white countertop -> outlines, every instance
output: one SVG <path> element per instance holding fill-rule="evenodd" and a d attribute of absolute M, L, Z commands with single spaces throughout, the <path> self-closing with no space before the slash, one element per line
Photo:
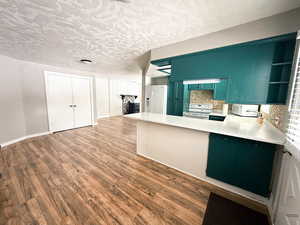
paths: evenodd
<path fill-rule="evenodd" d="M 209 120 L 204 120 L 192 118 L 178 116 L 174 116 L 151 113 L 137 113 L 124 116 L 133 119 L 160 124 L 196 130 L 205 132 L 214 133 L 242 138 L 264 142 L 282 145 L 285 143 L 285 136 L 280 130 L 276 128 L 266 121 L 261 125 L 256 122 L 256 118 L 244 118 L 230 115 L 226 117 L 224 122 Z"/>

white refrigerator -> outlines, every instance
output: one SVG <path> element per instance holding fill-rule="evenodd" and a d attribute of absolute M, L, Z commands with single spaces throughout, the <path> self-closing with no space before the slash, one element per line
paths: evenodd
<path fill-rule="evenodd" d="M 146 112 L 162 114 L 166 114 L 167 108 L 167 85 L 148 85 L 150 86 L 146 86 Z"/>

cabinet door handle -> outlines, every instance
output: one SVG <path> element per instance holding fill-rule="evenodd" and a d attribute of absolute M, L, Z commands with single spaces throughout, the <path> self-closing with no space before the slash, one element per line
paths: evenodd
<path fill-rule="evenodd" d="M 69 107 L 73 107 L 73 105 L 69 105 Z"/>

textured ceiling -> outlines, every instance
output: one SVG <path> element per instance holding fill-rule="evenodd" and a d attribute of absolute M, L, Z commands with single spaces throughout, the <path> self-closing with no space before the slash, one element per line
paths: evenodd
<path fill-rule="evenodd" d="M 121 70 L 136 71 L 139 66 L 144 63 L 146 57 L 142 57 L 146 51 L 161 46 L 240 24 L 286 11 L 300 6 L 300 0 L 127 0 L 131 3 L 124 3 L 114 0 L 0 0 L 0 54 L 6 55 L 19 59 L 52 65 L 68 67 L 75 69 L 97 72 L 102 71 L 116 71 Z M 83 65 L 77 62 L 82 58 L 89 58 L 96 62 L 90 65 Z"/>

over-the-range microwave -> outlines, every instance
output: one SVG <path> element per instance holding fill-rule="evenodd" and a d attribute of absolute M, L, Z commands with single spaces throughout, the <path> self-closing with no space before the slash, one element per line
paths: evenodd
<path fill-rule="evenodd" d="M 236 115 L 247 117 L 257 117 L 258 115 L 259 106 L 257 105 L 251 105 L 237 104 L 233 104 L 232 107 L 232 113 Z"/>

